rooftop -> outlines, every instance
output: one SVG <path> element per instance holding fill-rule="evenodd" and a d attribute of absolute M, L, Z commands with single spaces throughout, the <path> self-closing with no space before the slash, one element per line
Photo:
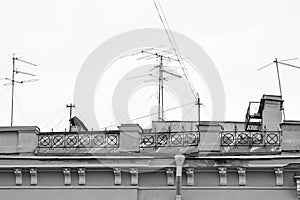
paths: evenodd
<path fill-rule="evenodd" d="M 259 102 L 250 102 L 246 115 L 245 121 L 200 121 L 200 125 L 198 121 L 152 121 L 152 129 L 143 129 L 137 124 L 121 124 L 117 130 L 97 131 L 87 131 L 82 123 L 74 123 L 70 131 L 58 132 L 41 132 L 39 128 L 35 126 L 26 126 L 0 127 L 0 154 L 30 154 L 38 156 L 45 155 L 68 155 L 72 156 L 81 155 L 130 155 L 173 155 L 180 153 L 193 156 L 210 155 L 214 156 L 243 155 L 279 155 L 289 152 L 296 152 L 300 150 L 297 138 L 299 137 L 300 125 L 300 121 L 282 120 L 282 105 L 283 101 L 280 96 L 268 95 L 264 95 Z"/>

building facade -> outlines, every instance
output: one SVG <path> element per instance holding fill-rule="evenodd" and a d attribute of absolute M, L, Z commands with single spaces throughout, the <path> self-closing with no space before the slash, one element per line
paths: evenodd
<path fill-rule="evenodd" d="M 118 130 L 110 131 L 79 131 L 63 132 L 41 132 L 37 126 L 0 127 L 0 199 L 73 199 L 104 199 L 117 200 L 121 199 L 136 200 L 155 200 L 182 199 L 186 200 L 211 199 L 249 200 L 254 199 L 275 200 L 279 199 L 292 200 L 300 198 L 300 121 L 282 121 L 282 100 L 280 96 L 264 95 L 259 102 L 250 102 L 244 122 L 200 122 L 191 122 L 161 121 L 153 122 L 151 129 L 144 130 L 137 124 L 121 124 Z"/>

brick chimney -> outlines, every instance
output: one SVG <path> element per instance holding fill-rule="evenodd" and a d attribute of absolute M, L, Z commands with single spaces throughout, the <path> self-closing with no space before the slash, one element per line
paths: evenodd
<path fill-rule="evenodd" d="M 261 98 L 259 112 L 261 112 L 262 120 L 262 128 L 266 128 L 266 129 L 271 131 L 280 130 L 280 123 L 282 123 L 282 108 L 283 101 L 281 97 L 282 96 L 270 95 L 263 95 L 262 100 Z"/>

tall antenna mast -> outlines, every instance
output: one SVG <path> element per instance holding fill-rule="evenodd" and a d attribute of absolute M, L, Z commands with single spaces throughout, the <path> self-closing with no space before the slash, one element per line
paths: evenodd
<path fill-rule="evenodd" d="M 162 111 L 162 115 L 163 117 L 163 84 L 162 80 L 163 76 L 162 71 L 162 58 L 160 58 L 160 63 L 158 67 L 159 70 L 158 89 L 159 92 L 158 97 L 159 95 L 158 100 L 158 121 L 162 120 L 163 122 L 163 118 L 162 116 L 161 118 L 161 113 Z M 162 109 L 161 107 L 162 104 Z"/>
<path fill-rule="evenodd" d="M 282 97 L 282 89 L 280 76 L 279 71 L 279 65 L 277 64 L 280 64 L 296 68 L 300 69 L 300 67 L 287 63 L 281 61 L 286 61 L 298 59 L 299 58 L 294 58 L 282 60 L 278 61 L 276 57 L 275 60 L 273 62 L 266 65 L 258 69 L 258 71 L 263 69 L 273 64 L 274 62 L 276 66 L 276 68 L 278 81 L 279 87 L 280 96 Z M 283 108 L 282 107 L 282 111 L 284 120 L 285 120 L 285 112 Z"/>
<path fill-rule="evenodd" d="M 13 64 L 12 77 L 11 79 L 7 78 L 4 79 L 9 81 L 10 82 L 3 85 L 10 85 L 12 86 L 11 97 L 11 121 L 10 125 L 13 126 L 14 108 L 14 95 L 15 85 L 16 83 L 19 84 L 31 82 L 38 81 L 38 79 L 32 79 L 19 81 L 15 80 L 15 75 L 19 74 L 18 73 L 31 76 L 36 76 L 36 75 L 29 73 L 21 71 L 20 72 L 17 68 L 16 70 L 16 61 L 18 61 L 24 63 L 28 65 L 35 66 L 39 66 L 35 64 L 21 59 L 17 57 L 16 58 L 14 53 L 12 58 L 13 60 Z"/>
<path fill-rule="evenodd" d="M 274 61 L 274 62 L 276 65 L 277 74 L 279 87 L 280 94 L 282 97 L 282 90 L 280 76 L 279 72 L 278 61 L 276 57 Z"/>
<path fill-rule="evenodd" d="M 72 108 L 75 108 L 75 105 L 71 103 L 69 104 L 68 105 L 67 103 L 66 108 L 70 108 L 70 119 L 71 120 L 72 117 Z M 70 122 L 69 131 L 70 133 L 71 131 L 71 126 L 72 126 L 71 122 L 70 120 Z"/>
<path fill-rule="evenodd" d="M 163 62 L 165 61 L 170 62 L 178 61 L 179 63 L 179 59 L 175 59 L 174 56 L 176 56 L 172 51 L 168 50 L 162 50 L 160 51 L 155 49 L 155 47 L 145 49 L 137 53 L 129 54 L 130 55 L 136 55 L 141 53 L 148 54 L 148 55 L 138 58 L 138 60 L 144 59 L 147 60 L 158 58 L 159 60 L 159 65 L 155 66 L 149 71 L 153 71 L 154 69 L 158 69 L 157 74 L 158 75 L 156 75 L 152 73 L 136 76 L 128 78 L 127 80 L 144 77 L 149 76 L 157 78 L 154 81 L 158 80 L 158 113 L 157 111 L 158 117 L 158 121 L 164 121 L 165 118 L 164 113 L 164 81 L 167 81 L 172 79 L 173 78 L 182 78 L 181 76 L 175 73 L 170 72 L 165 69 L 168 66 L 164 66 Z M 164 74 L 170 75 L 168 77 L 164 76 Z M 148 80 L 144 82 L 147 82 L 152 81 L 154 80 Z"/>
<path fill-rule="evenodd" d="M 14 111 L 13 113 L 14 105 L 14 92 L 15 78 L 14 80 L 15 76 L 14 77 L 15 73 L 15 61 L 16 59 L 13 53 L 13 59 L 12 57 L 13 61 L 13 65 L 12 78 L 11 82 L 12 86 L 12 90 L 11 101 L 11 126 L 13 126 L 13 115 Z"/>
<path fill-rule="evenodd" d="M 159 58 L 159 62 L 160 62 L 158 66 L 155 66 L 155 68 L 158 68 L 158 92 L 159 90 L 158 97 L 158 121 L 164 121 L 164 80 L 168 80 L 164 77 L 164 73 L 165 73 L 174 77 L 181 78 L 181 76 L 163 69 L 164 66 L 163 63 L 164 60 L 173 61 L 180 61 L 177 59 L 173 58 L 170 56 L 163 55 L 162 53 L 154 53 L 149 51 L 143 50 L 142 49 L 141 53 L 145 53 L 150 55 L 151 57 L 155 56 L 153 57 Z M 147 57 L 143 57 L 149 59 L 148 56 Z"/>

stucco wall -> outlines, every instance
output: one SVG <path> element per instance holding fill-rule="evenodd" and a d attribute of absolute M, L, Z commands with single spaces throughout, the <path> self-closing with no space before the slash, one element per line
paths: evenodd
<path fill-rule="evenodd" d="M 38 188 L 40 189 L 25 189 L 19 188 L 21 189 L 0 189 L 0 199 L 19 200 L 19 199 L 26 200 L 65 200 L 137 200 L 137 189 L 77 189 L 45 189 Z"/>

